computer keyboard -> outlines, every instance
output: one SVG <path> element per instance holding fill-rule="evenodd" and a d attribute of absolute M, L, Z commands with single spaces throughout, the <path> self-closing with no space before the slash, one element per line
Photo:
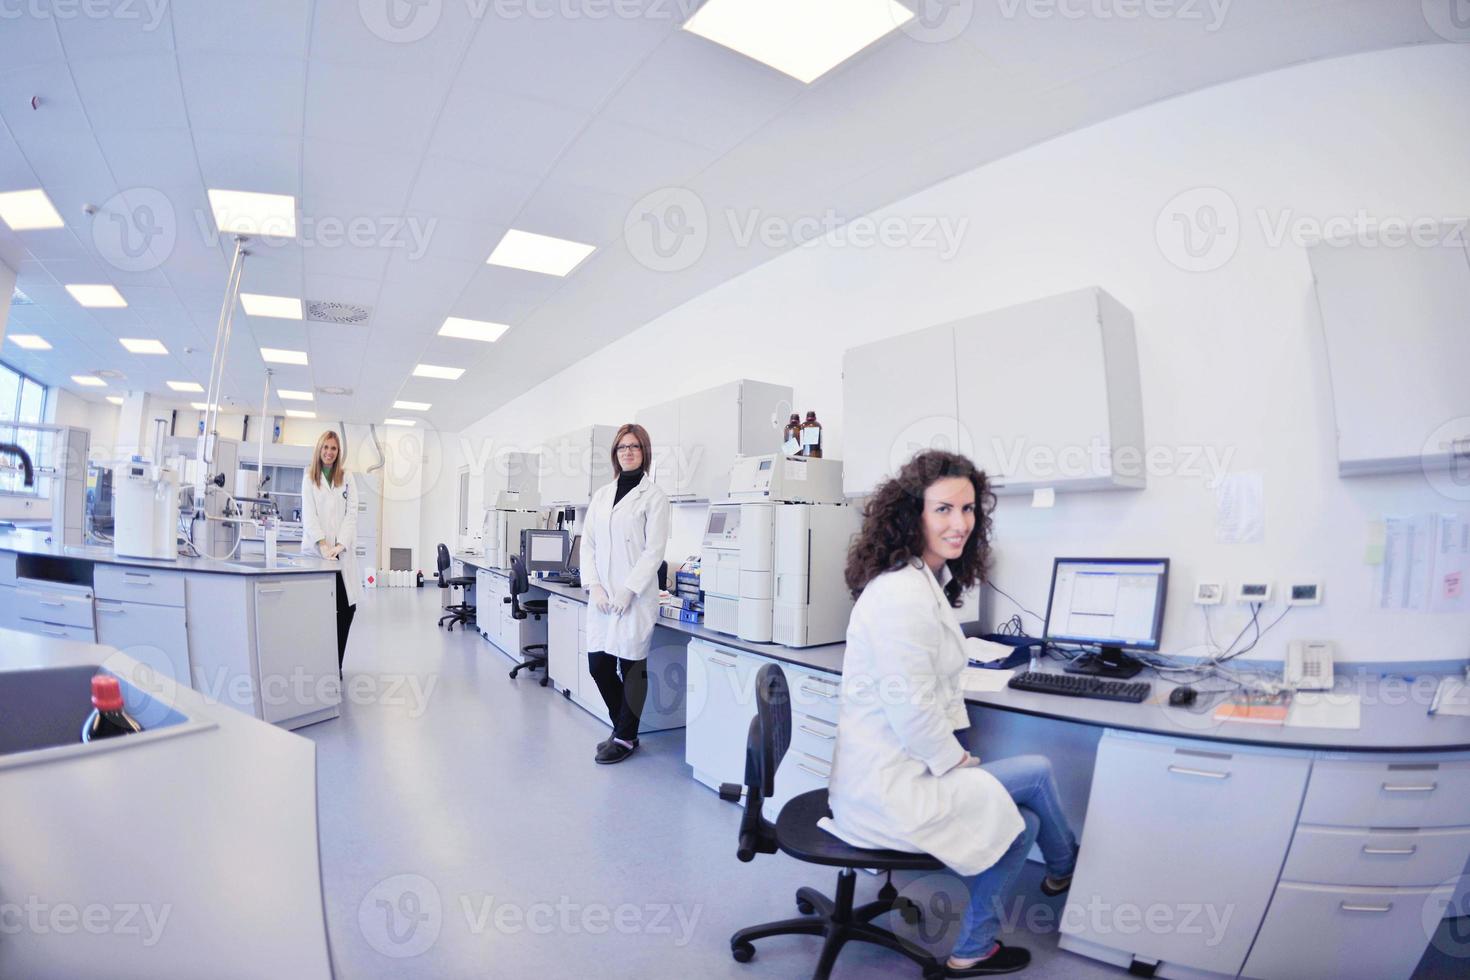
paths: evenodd
<path fill-rule="evenodd" d="M 1152 686 L 1147 682 L 1119 681 L 1084 675 L 1027 671 L 1013 676 L 1008 683 L 1009 687 L 1019 690 L 1073 697 L 1080 697 L 1138 703 L 1146 699 Z"/>

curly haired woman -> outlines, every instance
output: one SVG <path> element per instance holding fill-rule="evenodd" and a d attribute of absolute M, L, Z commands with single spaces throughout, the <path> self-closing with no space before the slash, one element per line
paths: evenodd
<path fill-rule="evenodd" d="M 840 715 L 829 797 L 832 816 L 823 826 L 855 846 L 929 853 L 963 877 L 971 896 L 959 938 L 946 965 L 949 977 L 970 977 L 1018 971 L 1030 963 L 1029 951 L 997 942 L 998 899 L 1012 884 L 1033 842 L 1039 843 L 1049 873 L 1040 887 L 1051 896 L 1067 889 L 1075 865 L 1078 844 L 1063 814 L 1049 761 L 1044 756 L 1024 756 L 985 763 L 968 753 L 955 732 L 969 726 L 960 680 L 967 662 L 963 632 L 953 611 L 965 590 L 983 581 L 989 562 L 990 511 L 996 503 L 985 476 L 968 458 L 939 450 L 919 453 L 877 490 L 864 509 L 864 525 L 849 554 L 845 580 L 856 598 L 847 636 Z"/>

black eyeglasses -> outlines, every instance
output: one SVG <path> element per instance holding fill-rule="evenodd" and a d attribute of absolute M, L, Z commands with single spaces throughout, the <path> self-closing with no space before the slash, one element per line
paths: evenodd
<path fill-rule="evenodd" d="M 616 451 L 619 453 L 628 453 L 637 450 L 641 450 L 641 445 L 638 443 L 634 443 L 630 444 L 621 444 L 616 447 Z"/>

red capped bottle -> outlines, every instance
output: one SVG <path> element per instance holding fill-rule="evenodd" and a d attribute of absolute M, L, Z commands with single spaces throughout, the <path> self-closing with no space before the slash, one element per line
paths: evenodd
<path fill-rule="evenodd" d="M 98 739 L 135 733 L 143 731 L 142 726 L 127 713 L 124 706 L 118 679 L 108 674 L 98 673 L 91 679 L 91 695 L 94 708 L 82 728 L 81 741 L 88 742 Z"/>

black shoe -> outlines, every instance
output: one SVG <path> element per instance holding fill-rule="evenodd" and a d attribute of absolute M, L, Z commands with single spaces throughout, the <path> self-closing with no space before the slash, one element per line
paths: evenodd
<path fill-rule="evenodd" d="M 957 968 L 946 964 L 946 977 L 975 977 L 1017 972 L 1028 966 L 1031 958 L 1029 951 L 1024 948 L 1007 946 L 997 940 L 995 951 L 989 956 L 966 968 Z"/>
<path fill-rule="evenodd" d="M 609 746 L 613 743 L 615 736 L 609 734 L 609 737 L 597 743 L 596 748 L 598 753 L 602 753 Z M 639 742 L 636 738 L 632 740 L 635 748 L 638 746 Z"/>
<path fill-rule="evenodd" d="M 606 748 L 600 751 L 595 758 L 597 764 L 607 765 L 621 762 L 633 754 L 637 746 L 636 740 L 632 747 L 626 746 L 614 740 L 609 742 Z"/>
<path fill-rule="evenodd" d="M 1073 874 L 1057 878 L 1045 874 L 1040 884 L 1040 890 L 1044 896 L 1052 897 L 1068 891 L 1072 882 Z M 1073 848 L 1073 864 L 1075 869 L 1078 854 L 1081 846 Z"/>

